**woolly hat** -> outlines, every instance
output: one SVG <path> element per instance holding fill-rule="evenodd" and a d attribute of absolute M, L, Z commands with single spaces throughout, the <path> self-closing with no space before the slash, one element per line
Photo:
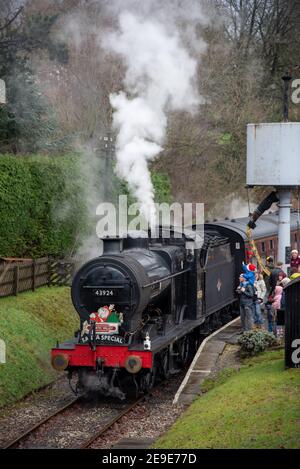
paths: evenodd
<path fill-rule="evenodd" d="M 255 272 L 256 268 L 257 267 L 253 264 L 248 264 L 247 267 L 249 271 L 254 272 Z"/>
<path fill-rule="evenodd" d="M 287 277 L 286 277 L 282 279 L 280 283 L 281 285 L 281 286 L 285 287 L 291 280 Z"/>
<path fill-rule="evenodd" d="M 298 250 L 295 249 L 291 251 L 291 254 L 295 253 L 298 254 Z"/>

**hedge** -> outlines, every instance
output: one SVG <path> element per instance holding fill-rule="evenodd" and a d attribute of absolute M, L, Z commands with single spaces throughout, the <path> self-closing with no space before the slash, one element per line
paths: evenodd
<path fill-rule="evenodd" d="M 87 207 L 89 197 L 87 191 L 97 193 L 98 188 L 97 184 L 98 176 L 88 179 L 89 171 L 84 170 L 82 165 L 89 163 L 82 159 L 80 154 L 57 156 L 34 155 L 28 156 L 0 155 L 0 256 L 31 257 L 35 258 L 49 255 L 62 256 L 70 254 L 75 247 L 79 248 L 79 241 L 94 230 L 96 222 L 91 226 L 92 220 L 89 214 L 91 207 Z M 170 202 L 171 185 L 168 176 L 158 172 L 152 171 L 151 177 L 155 188 L 156 202 Z M 127 186 L 115 177 L 114 193 L 128 193 Z M 102 176 L 99 168 L 99 187 Z"/>
<path fill-rule="evenodd" d="M 23 157 L 11 155 L 0 155 L 0 256 L 37 257 L 48 255 L 64 255 L 71 250 L 75 240 L 86 227 L 86 211 L 84 192 L 84 180 L 80 173 L 80 155 L 69 155 L 53 157 L 43 156 L 29 156 Z"/>

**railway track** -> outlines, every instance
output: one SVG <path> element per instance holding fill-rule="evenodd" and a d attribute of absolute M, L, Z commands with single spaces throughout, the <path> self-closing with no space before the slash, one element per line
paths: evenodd
<path fill-rule="evenodd" d="M 118 421 L 125 415 L 131 411 L 137 404 L 143 400 L 144 400 L 144 396 L 142 396 L 132 403 L 130 404 L 121 412 L 117 416 L 113 418 L 99 430 L 80 446 L 80 449 L 88 449 L 91 444 L 95 441 L 101 436 L 108 430 Z"/>
<path fill-rule="evenodd" d="M 24 432 L 16 438 L 5 444 L 2 449 L 17 449 L 25 443 L 25 448 L 30 448 L 31 446 L 26 444 L 26 439 L 34 439 L 34 446 L 36 449 L 39 438 L 38 434 L 41 428 L 47 425 L 51 425 L 54 418 L 62 414 L 67 410 L 71 410 L 74 405 L 80 403 L 84 396 L 79 396 L 63 406 L 48 416 L 42 419 Z M 142 396 L 127 405 L 115 415 L 114 415 L 107 421 L 96 431 L 81 443 L 75 446 L 76 448 L 85 449 L 89 448 L 90 445 L 108 430 L 119 420 L 136 406 L 140 402 L 146 397 Z M 42 447 L 45 447 L 43 443 Z"/>
<path fill-rule="evenodd" d="M 81 396 L 78 396 L 68 403 L 58 409 L 54 412 L 48 416 L 42 419 L 24 432 L 21 435 L 4 445 L 2 449 L 10 449 L 14 448 L 22 441 L 30 435 L 35 431 L 39 429 L 40 427 L 48 422 L 53 418 L 67 409 L 74 405 L 75 403 L 79 401 L 80 397 Z"/>
<path fill-rule="evenodd" d="M 70 448 L 87 449 L 108 431 L 118 421 L 142 401 L 145 401 L 146 396 L 144 395 L 128 403 L 116 403 L 115 401 L 105 400 L 95 403 L 90 399 L 86 399 L 88 395 L 82 395 L 73 399 L 33 425 L 17 437 L 4 444 L 3 449 L 28 448 Z M 67 442 L 63 441 L 66 433 L 74 434 L 74 438 L 71 434 Z M 95 412 L 90 425 L 89 421 L 95 407 Z M 88 428 L 81 433 L 81 425 Z M 60 433 L 62 436 L 62 441 L 60 441 Z M 57 434 L 57 439 L 52 437 Z M 61 420 L 56 421 L 56 417 Z"/>

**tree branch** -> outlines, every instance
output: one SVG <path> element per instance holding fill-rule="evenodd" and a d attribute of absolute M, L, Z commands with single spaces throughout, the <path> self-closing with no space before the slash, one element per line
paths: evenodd
<path fill-rule="evenodd" d="M 2 31 L 11 25 L 16 19 L 23 10 L 24 8 L 24 6 L 21 6 L 12 17 L 5 25 L 0 27 L 0 31 Z"/>

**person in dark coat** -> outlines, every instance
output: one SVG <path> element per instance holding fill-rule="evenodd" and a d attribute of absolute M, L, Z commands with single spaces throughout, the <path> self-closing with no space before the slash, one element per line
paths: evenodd
<path fill-rule="evenodd" d="M 239 278 L 240 284 L 237 289 L 237 291 L 239 298 L 240 310 L 240 314 L 243 331 L 247 331 L 252 330 L 253 326 L 253 307 L 255 296 L 255 291 L 254 286 L 249 283 L 245 281 L 243 274 L 241 274 Z"/>
<path fill-rule="evenodd" d="M 273 257 L 269 256 L 266 259 L 266 266 L 271 273 L 272 275 L 272 271 L 275 269 Z M 265 273 L 263 273 L 264 280 L 266 285 L 267 291 L 268 293 L 270 290 L 270 276 Z"/>
<path fill-rule="evenodd" d="M 275 289 L 277 285 L 278 280 L 280 275 L 281 279 L 286 277 L 286 275 L 282 268 L 283 263 L 279 261 L 278 261 L 276 266 L 273 269 L 269 278 L 269 294 L 271 294 Z"/>

